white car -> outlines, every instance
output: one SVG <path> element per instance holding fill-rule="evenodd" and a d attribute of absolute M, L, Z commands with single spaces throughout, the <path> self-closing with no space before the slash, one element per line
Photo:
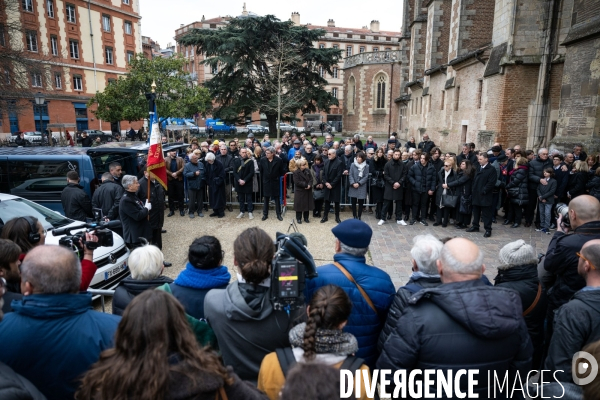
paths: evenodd
<path fill-rule="evenodd" d="M 281 132 L 285 132 L 296 133 L 298 132 L 298 128 L 289 124 L 285 123 L 280 123 L 279 126 Z"/>
<path fill-rule="evenodd" d="M 53 236 L 53 229 L 82 226 L 82 222 L 72 220 L 56 212 L 31 201 L 17 196 L 0 193 L 0 222 L 2 226 L 8 221 L 14 218 L 26 216 L 33 216 L 39 220 L 47 232 L 45 244 L 58 245 L 60 238 L 65 235 Z M 100 247 L 94 250 L 94 262 L 97 266 L 97 270 L 90 284 L 90 289 L 114 289 L 122 279 L 130 275 L 127 265 L 127 261 L 130 253 L 121 236 L 113 232 L 113 247 Z M 71 234 L 77 233 L 83 229 L 72 229 Z"/>

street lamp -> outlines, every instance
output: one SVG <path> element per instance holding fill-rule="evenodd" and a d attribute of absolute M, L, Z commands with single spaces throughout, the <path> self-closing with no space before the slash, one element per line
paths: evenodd
<path fill-rule="evenodd" d="M 42 135 L 42 139 L 43 138 L 43 134 L 42 115 L 42 111 L 41 106 L 45 104 L 45 99 L 44 95 L 40 92 L 36 92 L 38 93 L 34 95 L 35 103 L 38 107 L 37 107 L 39 115 L 40 127 L 40 131 Z"/>

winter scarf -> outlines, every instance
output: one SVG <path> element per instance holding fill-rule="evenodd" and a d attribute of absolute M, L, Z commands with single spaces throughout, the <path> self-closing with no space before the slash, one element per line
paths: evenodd
<path fill-rule="evenodd" d="M 361 178 L 363 177 L 363 173 L 364 169 L 367 164 L 364 160 L 362 163 L 358 163 L 356 159 L 354 161 L 354 165 L 358 168 L 359 174 L 359 178 Z"/>
<path fill-rule="evenodd" d="M 331 353 L 341 355 L 350 355 L 356 353 L 358 346 L 356 338 L 351 333 L 345 333 L 341 330 L 337 329 L 324 329 L 318 328 L 316 332 L 315 343 L 315 350 L 317 354 Z M 290 330 L 289 335 L 290 344 L 294 347 L 298 347 L 302 348 L 304 343 L 304 334 L 306 327 L 306 323 L 301 323 Z"/>
<path fill-rule="evenodd" d="M 197 289 L 209 289 L 226 285 L 229 283 L 231 276 L 227 267 L 223 266 L 217 268 L 204 270 L 195 267 L 188 262 L 186 265 L 186 269 L 181 272 L 174 282 L 176 284 L 183 287 L 187 287 Z"/>
<path fill-rule="evenodd" d="M 322 183 L 320 177 L 320 173 L 322 169 L 324 164 L 323 163 L 319 164 L 315 164 L 317 163 L 313 164 L 313 171 L 314 169 L 316 179 L 318 184 Z"/>

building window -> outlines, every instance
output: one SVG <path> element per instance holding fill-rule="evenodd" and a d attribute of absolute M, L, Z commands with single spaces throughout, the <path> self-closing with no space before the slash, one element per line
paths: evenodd
<path fill-rule="evenodd" d="M 134 53 L 130 51 L 127 51 L 127 62 L 130 63 L 132 62 L 130 61 L 132 61 L 134 57 Z"/>
<path fill-rule="evenodd" d="M 333 33 L 333 37 L 339 37 L 339 33 Z"/>
<path fill-rule="evenodd" d="M 110 85 L 116 82 L 116 79 L 112 78 L 108 78 L 108 85 Z"/>
<path fill-rule="evenodd" d="M 378 47 L 374 47 L 373 50 L 373 52 L 378 52 L 379 51 Z"/>
<path fill-rule="evenodd" d="M 10 73 L 9 69 L 7 68 L 4 69 L 4 73 L 5 81 L 6 85 L 10 85 L 11 84 Z"/>
<path fill-rule="evenodd" d="M 67 21 L 71 23 L 76 23 L 76 13 L 75 6 L 67 3 L 66 8 Z"/>
<path fill-rule="evenodd" d="M 53 56 L 58 56 L 58 43 L 57 38 L 56 36 L 52 36 L 50 37 L 51 41 L 51 51 Z"/>
<path fill-rule="evenodd" d="M 106 15 L 103 15 L 102 18 L 102 22 L 103 30 L 106 32 L 111 32 L 111 25 L 110 16 Z"/>
<path fill-rule="evenodd" d="M 334 98 L 337 98 L 338 96 L 338 88 L 334 88 L 336 87 L 332 88 L 332 92 L 331 93 Z"/>
<path fill-rule="evenodd" d="M 125 33 L 131 35 L 132 33 L 132 23 L 129 21 L 125 21 L 124 25 L 125 29 Z"/>
<path fill-rule="evenodd" d="M 390 51 L 393 50 L 389 47 L 386 47 L 385 50 L 386 51 Z"/>
<path fill-rule="evenodd" d="M 6 46 L 6 45 L 5 26 L 2 24 L 0 24 L 0 46 Z"/>
<path fill-rule="evenodd" d="M 215 24 L 209 24 L 210 29 L 216 29 L 217 25 Z"/>
<path fill-rule="evenodd" d="M 440 110 L 444 110 L 445 96 L 445 91 L 442 90 L 441 95 L 441 103 Z"/>
<path fill-rule="evenodd" d="M 54 18 L 54 0 L 47 0 L 46 4 L 47 6 L 47 13 L 48 17 L 53 18 Z"/>
<path fill-rule="evenodd" d="M 123 0 L 123 4 L 129 5 L 130 4 L 130 0 Z"/>
<path fill-rule="evenodd" d="M 22 0 L 22 4 L 23 10 L 29 12 L 33 12 L 33 0 Z"/>
<path fill-rule="evenodd" d="M 70 53 L 70 57 L 74 59 L 79 59 L 79 50 L 78 41 L 72 40 L 69 41 Z"/>
<path fill-rule="evenodd" d="M 324 49 L 325 48 L 325 44 L 319 44 L 319 49 Z"/>
<path fill-rule="evenodd" d="M 106 47 L 105 50 L 105 58 L 106 64 L 112 65 L 113 63 L 113 49 L 110 47 Z"/>
<path fill-rule="evenodd" d="M 349 91 L 348 96 L 348 110 L 354 110 L 355 106 L 355 94 L 356 90 L 355 85 L 355 81 L 354 77 L 350 77 L 349 81 L 348 90 Z"/>
<path fill-rule="evenodd" d="M 55 88 L 58 89 L 62 89 L 62 77 L 60 73 L 55 73 L 54 78 L 55 84 Z"/>
<path fill-rule="evenodd" d="M 33 72 L 31 73 L 32 81 L 32 86 L 35 87 L 42 87 L 42 77 L 41 73 Z"/>
<path fill-rule="evenodd" d="M 334 44 L 333 47 L 335 49 L 339 49 L 339 45 L 338 44 Z"/>
<path fill-rule="evenodd" d="M 459 100 L 460 90 L 460 86 L 457 86 L 455 90 L 455 92 L 454 111 L 458 111 L 459 107 Z"/>
<path fill-rule="evenodd" d="M 334 66 L 333 71 L 332 77 L 334 78 L 338 78 L 338 69 L 339 68 L 335 67 Z"/>
<path fill-rule="evenodd" d="M 482 94 L 483 84 L 483 80 L 480 79 L 478 82 L 477 102 L 477 108 L 481 108 L 482 102 Z"/>
<path fill-rule="evenodd" d="M 211 72 L 214 76 L 215 75 L 218 73 L 218 65 L 214 64 L 216 65 L 211 66 Z"/>
<path fill-rule="evenodd" d="M 74 90 L 78 91 L 82 91 L 83 84 L 82 83 L 82 77 L 79 75 L 73 75 L 73 84 Z"/>
<path fill-rule="evenodd" d="M 346 56 L 348 57 L 352 56 L 352 46 L 347 46 L 346 52 Z"/>
<path fill-rule="evenodd" d="M 37 32 L 33 31 L 29 31 L 26 33 L 27 49 L 28 51 L 32 52 L 36 52 L 38 51 L 37 38 Z"/>
<path fill-rule="evenodd" d="M 364 46 L 360 46 L 359 49 L 359 53 L 363 53 L 365 52 L 365 48 Z"/>
<path fill-rule="evenodd" d="M 381 109 L 385 108 L 386 84 L 386 77 L 383 75 L 379 75 L 376 80 L 376 108 Z"/>
<path fill-rule="evenodd" d="M 353 39 L 353 35 L 351 34 L 347 34 L 347 38 L 351 39 L 352 37 Z"/>
<path fill-rule="evenodd" d="M 378 39 L 379 41 L 379 36 L 374 36 L 374 38 L 373 39 L 377 41 Z"/>

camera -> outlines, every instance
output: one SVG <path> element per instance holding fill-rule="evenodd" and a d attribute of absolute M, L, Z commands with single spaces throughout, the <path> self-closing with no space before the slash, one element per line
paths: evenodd
<path fill-rule="evenodd" d="M 570 222 L 569 213 L 569 209 L 567 205 L 563 203 L 558 203 L 555 209 L 555 213 L 557 218 L 562 215 L 562 223 L 565 227 L 569 228 L 571 227 Z"/>
<path fill-rule="evenodd" d="M 53 236 L 67 235 L 59 239 L 59 245 L 67 247 L 72 249 L 79 255 L 80 259 L 83 258 L 84 250 L 84 246 L 91 250 L 94 250 L 100 247 L 111 247 L 114 245 L 113 236 L 113 232 L 109 229 L 115 229 L 121 227 L 121 221 L 112 221 L 106 222 L 97 218 L 95 222 L 83 224 L 76 226 L 52 230 Z M 93 232 L 99 240 L 96 242 L 85 241 L 85 233 Z M 85 228 L 87 230 L 71 234 L 72 230 L 80 229 Z"/>
<path fill-rule="evenodd" d="M 299 240 L 278 232 L 276 235 L 275 248 L 276 252 L 272 263 L 271 280 L 271 301 L 275 310 L 284 310 L 288 312 L 304 307 L 305 301 L 304 292 L 306 279 L 311 279 L 318 276 L 313 257 Z"/>

